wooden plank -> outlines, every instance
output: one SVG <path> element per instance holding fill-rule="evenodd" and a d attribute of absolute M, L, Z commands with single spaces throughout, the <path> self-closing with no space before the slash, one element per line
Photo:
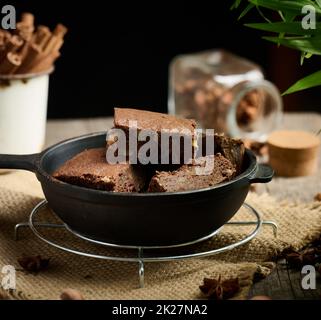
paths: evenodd
<path fill-rule="evenodd" d="M 255 284 L 250 291 L 250 296 L 257 295 L 267 295 L 274 299 L 321 299 L 321 278 L 317 276 L 317 290 L 303 290 L 301 286 L 301 272 L 289 269 L 283 259 L 277 262 L 277 268 L 265 279 Z M 266 185 L 260 185 L 258 188 L 259 192 L 266 191 L 275 197 L 280 200 L 287 199 L 294 201 L 312 201 L 314 196 L 317 192 L 321 192 L 321 154 L 319 160 L 319 167 L 318 171 L 315 175 L 307 177 L 287 178 L 275 177 L 272 182 Z M 316 133 L 321 127 L 321 115 L 312 113 L 295 113 L 291 114 L 286 114 L 284 118 L 283 128 L 293 130 L 304 130 Z"/>
<path fill-rule="evenodd" d="M 266 295 L 276 300 L 282 299 L 283 300 L 293 300 L 297 299 L 304 300 L 317 300 L 321 299 L 321 278 L 319 274 L 316 274 L 316 290 L 304 290 L 301 285 L 302 276 L 300 271 L 289 269 L 287 265 L 284 260 L 279 260 L 276 267 L 272 272 L 267 278 L 260 281 L 253 285 L 249 293 L 249 297 L 260 295 Z"/>

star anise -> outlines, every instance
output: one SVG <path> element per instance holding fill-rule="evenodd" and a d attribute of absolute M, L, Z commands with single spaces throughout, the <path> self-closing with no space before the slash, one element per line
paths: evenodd
<path fill-rule="evenodd" d="M 203 278 L 203 283 L 204 284 L 199 287 L 201 291 L 207 298 L 215 300 L 223 300 L 231 298 L 240 290 L 240 287 L 238 278 L 233 278 L 222 281 L 220 275 L 218 279 Z"/>
<path fill-rule="evenodd" d="M 321 234 L 319 237 L 312 242 L 311 246 L 318 248 L 320 251 L 321 249 Z"/>
<path fill-rule="evenodd" d="M 50 259 L 44 258 L 43 258 L 39 255 L 35 256 L 33 256 L 23 257 L 19 259 L 18 258 L 18 262 L 23 269 L 29 272 L 36 273 L 47 268 L 49 264 Z"/>
<path fill-rule="evenodd" d="M 300 269 L 302 266 L 307 265 L 313 265 L 316 263 L 316 259 L 315 248 L 307 248 L 300 252 L 298 252 L 294 250 L 287 250 L 287 252 L 285 252 L 285 258 L 287 261 L 288 265 L 292 268 Z"/>

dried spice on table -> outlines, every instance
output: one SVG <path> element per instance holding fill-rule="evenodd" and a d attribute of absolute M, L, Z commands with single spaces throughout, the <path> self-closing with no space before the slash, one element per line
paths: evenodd
<path fill-rule="evenodd" d="M 39 255 L 35 256 L 28 256 L 20 258 L 18 260 L 19 265 L 26 271 L 32 273 L 36 273 L 43 270 L 47 269 L 49 265 L 50 259 L 51 258 L 43 258 Z"/>
<path fill-rule="evenodd" d="M 314 264 L 315 260 L 314 250 L 312 249 L 308 249 L 303 252 L 295 252 L 297 251 L 290 252 L 285 255 L 286 260 L 290 267 L 295 268 L 299 268 L 299 269 L 303 266 L 309 264 Z"/>
<path fill-rule="evenodd" d="M 321 261 L 321 248 L 320 239 L 317 239 L 309 246 L 300 251 L 296 251 L 292 249 L 290 249 L 286 250 L 283 254 L 290 268 L 299 269 L 300 269 L 305 265 L 313 265 L 317 266 Z"/>
<path fill-rule="evenodd" d="M 203 285 L 199 286 L 199 287 L 201 291 L 204 295 L 206 297 L 209 299 L 218 300 L 223 300 L 232 298 L 235 294 L 239 292 L 240 288 L 239 280 L 238 278 L 234 278 L 223 280 L 222 281 L 221 276 L 220 275 L 218 279 L 204 278 L 203 281 Z"/>

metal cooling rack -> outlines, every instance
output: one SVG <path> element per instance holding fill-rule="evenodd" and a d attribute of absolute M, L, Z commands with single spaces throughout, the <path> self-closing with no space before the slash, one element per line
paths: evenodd
<path fill-rule="evenodd" d="M 49 223 L 51 222 L 42 223 L 36 222 L 35 219 L 40 217 L 48 206 L 47 200 L 43 200 L 33 208 L 30 214 L 28 222 L 18 223 L 14 229 L 14 239 L 18 241 L 19 230 L 25 227 L 29 227 L 37 237 L 46 243 L 58 249 L 71 253 L 92 258 L 128 262 L 134 262 L 138 264 L 139 283 L 140 287 L 144 287 L 144 283 L 145 263 L 150 262 L 160 262 L 187 259 L 212 256 L 213 255 L 228 251 L 243 245 L 251 240 L 256 236 L 263 225 L 269 226 L 273 228 L 273 232 L 275 237 L 277 236 L 277 224 L 272 221 L 262 220 L 259 212 L 247 203 L 241 205 L 256 219 L 249 221 L 230 221 L 225 224 L 229 226 L 248 226 L 252 225 L 256 227 L 240 240 L 222 247 L 209 250 L 201 250 L 198 252 L 166 254 L 155 254 L 158 250 L 162 252 L 167 249 L 183 247 L 186 249 L 190 246 L 213 238 L 221 229 L 217 230 L 206 236 L 190 242 L 169 246 L 150 246 L 150 247 L 126 245 L 121 245 L 99 241 L 87 238 L 73 231 L 65 223 Z M 90 251 L 84 251 L 73 248 L 69 246 L 60 244 L 52 240 L 39 229 L 47 229 L 45 228 L 59 229 L 63 229 L 72 235 L 85 242 L 114 249 L 128 249 L 132 251 L 134 256 L 111 255 L 97 254 Z M 153 254 L 146 255 L 149 250 Z M 50 211 L 53 216 L 54 212 Z"/>

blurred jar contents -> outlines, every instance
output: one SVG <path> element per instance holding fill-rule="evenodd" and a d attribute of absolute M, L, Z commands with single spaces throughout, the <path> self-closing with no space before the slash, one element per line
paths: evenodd
<path fill-rule="evenodd" d="M 170 68 L 169 91 L 169 113 L 178 115 L 187 118 L 193 118 L 197 120 L 199 127 L 206 128 L 214 128 L 216 132 L 224 132 L 234 137 L 254 139 L 260 141 L 265 141 L 268 134 L 279 126 L 282 116 L 282 101 L 278 89 L 270 82 L 266 80 L 260 67 L 249 61 L 222 50 L 218 50 L 178 56 L 172 62 Z"/>

